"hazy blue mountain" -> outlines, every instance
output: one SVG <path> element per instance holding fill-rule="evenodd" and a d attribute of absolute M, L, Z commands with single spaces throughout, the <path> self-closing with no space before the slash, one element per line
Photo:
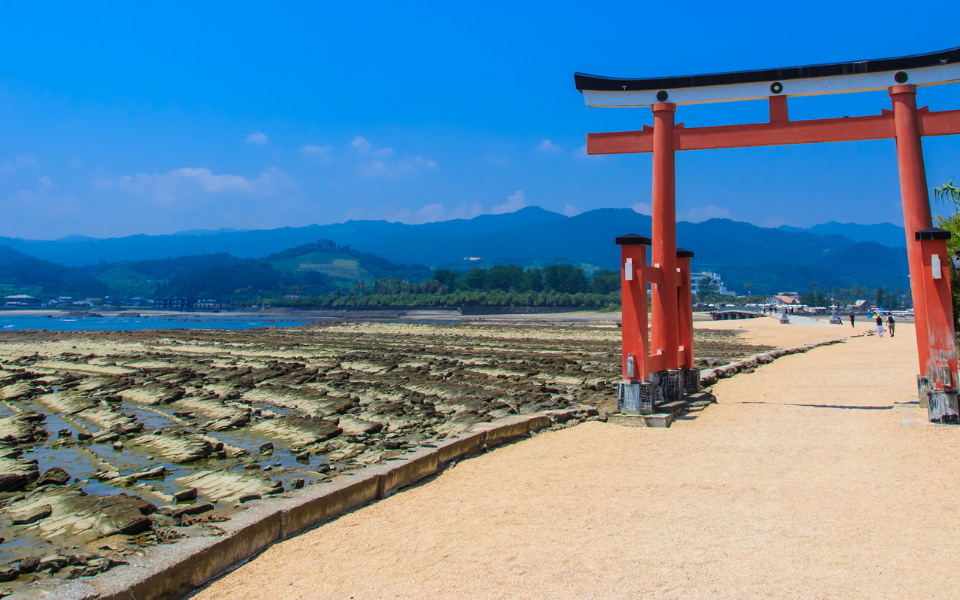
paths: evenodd
<path fill-rule="evenodd" d="M 903 227 L 888 223 L 865 225 L 853 223 L 841 223 L 833 221 L 817 225 L 805 229 L 786 225 L 780 227 L 781 230 L 796 232 L 807 232 L 822 235 L 838 234 L 857 242 L 873 242 L 892 247 L 906 247 L 905 231 Z"/>
<path fill-rule="evenodd" d="M 0 264 L 4 264 L 16 261 L 18 260 L 30 258 L 27 254 L 16 250 L 7 245 L 0 245 Z"/>
<path fill-rule="evenodd" d="M 546 210 L 539 207 L 526 207 L 515 212 L 498 215 L 483 215 L 470 219 L 458 219 L 440 222 L 427 223 L 417 226 L 420 231 L 443 236 L 476 235 L 507 230 L 517 227 L 539 223 L 546 223 L 566 219 L 564 215 Z"/>
<path fill-rule="evenodd" d="M 312 225 L 295 228 L 287 227 L 269 230 L 213 231 L 206 230 L 157 236 L 137 235 L 118 238 L 97 239 L 91 238 L 39 241 L 0 237 L 0 243 L 42 259 L 69 265 L 80 265 L 120 261 L 143 260 L 221 252 L 226 252 L 235 256 L 260 258 L 299 245 L 314 242 L 320 239 L 332 239 L 343 244 L 372 243 L 370 247 L 385 248 L 384 256 L 390 257 L 397 249 L 396 245 L 422 244 L 431 248 L 450 248 L 450 237 L 458 238 L 469 233 L 491 233 L 554 220 L 563 220 L 567 217 L 536 207 L 528 207 L 512 213 L 497 215 L 483 215 L 472 219 L 412 225 L 382 221 L 351 221 L 329 225 Z M 409 262 L 424 262 L 418 259 Z"/>
<path fill-rule="evenodd" d="M 175 232 L 173 235 L 177 236 L 184 235 L 212 235 L 222 233 L 233 233 L 243 231 L 249 231 L 245 229 L 221 228 L 212 230 L 206 229 L 193 229 Z"/>
<path fill-rule="evenodd" d="M 464 269 L 477 265 L 514 264 L 525 266 L 562 262 L 617 270 L 620 255 L 613 238 L 630 232 L 650 236 L 651 218 L 627 209 L 599 209 L 568 217 L 532 206 L 514 213 L 416 225 L 375 221 L 349 221 L 337 224 L 263 230 L 191 233 L 163 236 L 141 235 L 110 239 L 43 242 L 0 238 L 0 243 L 42 259 L 72 265 L 152 259 L 224 252 L 240 258 L 261 258 L 281 250 L 326 239 L 400 263 Z M 897 228 L 890 224 L 871 226 L 828 224 L 807 230 L 765 228 L 726 219 L 714 219 L 699 223 L 678 222 L 678 245 L 695 252 L 694 269 L 719 271 L 730 288 L 742 291 L 744 282 L 751 282 L 750 290 L 760 293 L 810 289 L 813 284 L 843 287 L 855 284 L 870 286 L 907 287 L 905 249 L 857 239 L 835 231 L 876 232 Z"/>

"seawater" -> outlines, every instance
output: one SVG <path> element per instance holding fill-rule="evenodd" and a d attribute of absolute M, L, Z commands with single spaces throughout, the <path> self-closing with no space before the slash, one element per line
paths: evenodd
<path fill-rule="evenodd" d="M 0 311 L 0 331 L 50 330 L 55 331 L 123 331 L 157 329 L 248 329 L 264 327 L 290 327 L 327 320 L 322 318 L 305 320 L 227 315 L 219 317 L 206 316 L 196 317 L 190 315 L 178 316 L 137 317 L 107 316 L 102 317 L 42 316 L 5 316 Z"/>

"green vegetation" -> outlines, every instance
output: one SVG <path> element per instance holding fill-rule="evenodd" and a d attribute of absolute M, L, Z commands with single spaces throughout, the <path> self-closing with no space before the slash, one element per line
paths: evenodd
<path fill-rule="evenodd" d="M 949 180 L 943 185 L 935 188 L 934 195 L 937 200 L 944 203 L 949 202 L 954 206 L 954 213 L 948 217 L 937 216 L 937 226 L 951 233 L 951 238 L 948 242 L 948 250 L 952 253 L 960 248 L 960 186 L 956 185 L 953 180 Z M 952 299 L 955 327 L 960 324 L 960 276 L 957 269 L 949 268 L 952 293 Z"/>
<path fill-rule="evenodd" d="M 463 274 L 447 269 L 436 269 L 431 279 L 418 283 L 395 278 L 377 279 L 369 284 L 359 280 L 346 294 L 339 287 L 329 294 L 297 297 L 259 296 L 257 301 L 249 300 L 246 305 L 261 303 L 271 306 L 300 307 L 427 307 L 444 308 L 467 307 L 578 307 L 598 309 L 619 308 L 619 273 L 599 270 L 589 279 L 583 269 L 569 265 L 551 265 L 541 269 L 537 268 L 525 269 L 512 265 L 500 265 L 488 269 L 473 268 Z"/>

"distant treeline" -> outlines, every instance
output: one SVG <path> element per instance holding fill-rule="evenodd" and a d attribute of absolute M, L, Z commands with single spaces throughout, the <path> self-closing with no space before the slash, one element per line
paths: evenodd
<path fill-rule="evenodd" d="M 393 278 L 377 279 L 369 285 L 358 281 L 348 293 L 344 293 L 338 288 L 331 294 L 296 298 L 282 297 L 263 298 L 263 303 L 272 306 L 303 307 L 436 307 L 489 306 L 570 307 L 611 308 L 619 306 L 619 273 L 601 270 L 589 278 L 583 269 L 569 265 L 553 265 L 542 268 L 523 268 L 513 265 L 493 266 L 489 269 L 473 268 L 463 274 L 445 269 L 436 270 L 431 279 L 418 283 Z"/>

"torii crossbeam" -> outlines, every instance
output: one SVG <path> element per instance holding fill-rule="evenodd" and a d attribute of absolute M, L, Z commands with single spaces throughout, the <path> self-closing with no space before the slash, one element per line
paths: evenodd
<path fill-rule="evenodd" d="M 669 380 L 671 371 L 693 367 L 692 336 L 687 332 L 692 321 L 691 304 L 680 296 L 689 296 L 689 265 L 677 265 L 674 155 L 675 151 L 885 139 L 896 140 L 920 368 L 918 379 L 920 402 L 927 405 L 931 420 L 960 420 L 957 402 L 958 378 L 946 241 L 950 233 L 933 228 L 920 137 L 960 134 L 960 110 L 933 112 L 916 106 L 917 87 L 960 82 L 960 47 L 933 53 L 884 59 L 691 76 L 627 79 L 575 74 L 576 86 L 589 107 L 652 107 L 654 125 L 638 131 L 587 134 L 587 154 L 653 153 L 652 241 L 635 235 L 618 238 L 623 260 L 623 385 L 628 395 L 644 397 L 643 385 Z M 788 97 L 873 91 L 888 89 L 893 107 L 876 116 L 790 121 L 787 102 Z M 674 122 L 677 105 L 753 100 L 769 99 L 769 123 L 688 128 Z M 651 342 L 647 349 L 646 284 L 653 283 Z M 652 244 L 652 265 L 646 265 L 646 254 L 634 248 Z M 689 373 L 677 374 L 686 380 Z"/>

